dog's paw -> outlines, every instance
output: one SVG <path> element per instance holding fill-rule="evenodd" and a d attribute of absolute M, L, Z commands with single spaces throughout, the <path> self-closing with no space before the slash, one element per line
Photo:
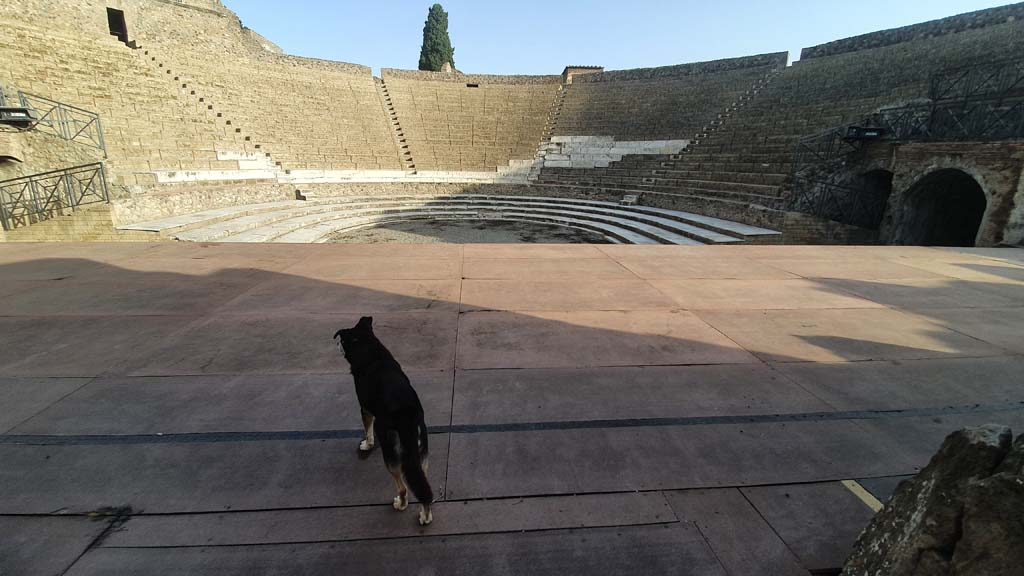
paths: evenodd
<path fill-rule="evenodd" d="M 363 452 L 367 452 L 371 451 L 374 447 L 374 443 L 365 439 L 359 443 L 359 451 Z"/>
<path fill-rule="evenodd" d="M 400 496 L 396 496 L 393 500 L 393 508 L 398 511 L 403 511 L 408 508 L 408 503 L 407 499 Z"/>
<path fill-rule="evenodd" d="M 432 512 L 428 509 L 421 509 L 418 520 L 421 526 L 426 526 L 432 522 Z"/>

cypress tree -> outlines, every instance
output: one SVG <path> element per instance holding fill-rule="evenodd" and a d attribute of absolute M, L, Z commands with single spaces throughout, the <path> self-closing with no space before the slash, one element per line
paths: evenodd
<path fill-rule="evenodd" d="M 450 63 L 453 69 L 455 68 L 454 53 L 448 33 L 448 15 L 440 4 L 435 3 L 429 10 L 423 31 L 423 42 L 419 62 L 419 70 L 434 71 L 440 71 L 445 63 Z"/>

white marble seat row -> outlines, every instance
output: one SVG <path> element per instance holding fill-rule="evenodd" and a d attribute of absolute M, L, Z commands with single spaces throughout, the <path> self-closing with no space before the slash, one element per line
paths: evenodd
<path fill-rule="evenodd" d="M 340 230 L 396 219 L 451 218 L 472 219 L 503 219 L 514 213 L 515 219 L 539 221 L 585 228 L 625 242 L 635 242 L 640 238 L 667 244 L 733 243 L 742 241 L 744 237 L 776 233 L 773 231 L 683 212 L 639 206 L 623 206 L 610 202 L 547 197 L 478 195 L 339 197 L 318 198 L 311 195 L 308 200 L 267 203 L 209 210 L 193 214 L 122 226 L 122 229 L 154 231 L 184 241 L 207 242 L 265 242 L 288 241 L 316 242 Z"/>
<path fill-rule="evenodd" d="M 571 222 L 580 227 L 591 227 L 598 223 L 602 232 L 631 232 L 627 234 L 618 233 L 618 237 L 634 238 L 636 234 L 660 243 L 694 245 L 702 243 L 657 226 L 628 218 L 589 213 L 568 208 L 560 210 L 557 206 L 537 207 L 509 204 L 484 207 L 467 204 L 438 202 L 428 205 L 391 202 L 390 205 L 350 206 L 346 203 L 322 206 L 317 210 L 305 213 L 291 211 L 283 218 L 267 219 L 263 225 L 253 228 L 249 220 L 235 230 L 242 230 L 225 234 L 224 223 L 218 223 L 213 234 L 205 235 L 205 229 L 197 229 L 175 237 L 182 240 L 206 242 L 216 241 L 229 242 L 277 242 L 282 236 L 295 237 L 292 232 L 311 227 L 323 232 L 319 234 L 300 234 L 304 242 L 318 242 L 325 236 L 347 228 L 352 219 L 368 219 L 377 218 L 381 221 L 405 218 L 409 213 L 419 220 L 431 216 L 448 216 L 466 219 L 500 219 L 507 212 L 515 213 L 518 219 L 529 219 L 534 221 Z"/>

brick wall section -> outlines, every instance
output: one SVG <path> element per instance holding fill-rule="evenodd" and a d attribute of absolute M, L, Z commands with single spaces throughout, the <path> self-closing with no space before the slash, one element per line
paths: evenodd
<path fill-rule="evenodd" d="M 750 57 L 662 67 L 602 72 L 577 76 L 567 90 L 559 118 L 554 131 L 554 135 L 609 135 L 621 140 L 648 140 L 691 139 L 726 106 L 772 69 L 785 66 L 787 54 L 782 53 Z"/>
<path fill-rule="evenodd" d="M 1009 22 L 1024 20 L 1024 2 L 1010 5 L 967 13 L 955 16 L 904 27 L 865 34 L 806 48 L 801 51 L 801 60 L 828 56 L 897 44 L 914 40 L 925 39 L 968 31 Z"/>
<path fill-rule="evenodd" d="M 543 138 L 546 119 L 560 86 L 561 76 L 498 76 L 451 74 L 382 69 L 382 74 L 417 169 L 432 170 L 494 171 L 514 159 L 531 160 Z"/>

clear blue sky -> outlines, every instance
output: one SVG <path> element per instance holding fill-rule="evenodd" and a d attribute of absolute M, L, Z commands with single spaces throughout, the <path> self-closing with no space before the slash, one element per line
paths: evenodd
<path fill-rule="evenodd" d="M 449 30 L 458 69 L 467 73 L 514 74 L 558 74 L 566 64 L 603 65 L 607 70 L 666 65 L 789 50 L 796 60 L 800 48 L 872 31 L 896 27 L 1009 3 L 1005 1 L 965 0 L 679 0 L 673 1 L 641 0 L 446 0 L 441 3 L 449 14 Z M 244 24 L 281 46 L 286 53 L 370 65 L 377 74 L 380 67 L 416 69 L 424 22 L 431 0 L 399 0 L 224 0 L 241 18 Z"/>

